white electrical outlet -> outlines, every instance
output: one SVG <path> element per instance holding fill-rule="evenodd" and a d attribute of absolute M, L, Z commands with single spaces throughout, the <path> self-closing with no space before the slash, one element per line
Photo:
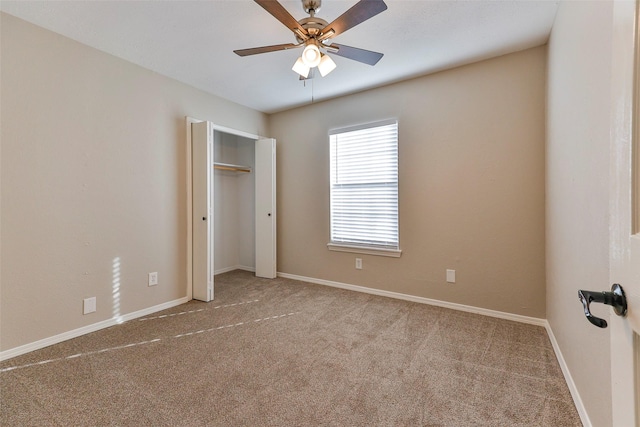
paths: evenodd
<path fill-rule="evenodd" d="M 96 297 L 91 297 L 83 300 L 83 314 L 88 314 L 96 311 Z"/>
<path fill-rule="evenodd" d="M 446 272 L 446 281 L 449 283 L 455 283 L 456 281 L 455 274 L 456 276 L 456 271 L 454 270 L 447 269 Z"/>
<path fill-rule="evenodd" d="M 360 258 L 356 258 L 355 261 L 355 268 L 358 269 L 362 269 L 362 259 Z"/>
<path fill-rule="evenodd" d="M 156 272 L 150 272 L 152 273 L 148 273 L 148 286 L 154 286 L 158 284 L 158 273 Z"/>

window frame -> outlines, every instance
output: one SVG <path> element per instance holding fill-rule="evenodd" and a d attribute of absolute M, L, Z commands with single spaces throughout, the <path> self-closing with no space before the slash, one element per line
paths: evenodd
<path fill-rule="evenodd" d="M 398 240 L 397 247 L 371 245 L 367 244 L 361 244 L 350 242 L 336 242 L 332 241 L 332 226 L 333 218 L 331 193 L 332 193 L 333 182 L 329 181 L 329 243 L 327 243 L 327 248 L 332 251 L 354 253 L 399 258 L 402 253 L 400 246 L 400 198 L 399 194 L 400 190 L 399 165 L 400 154 L 399 151 L 400 130 L 399 121 L 395 118 L 372 122 L 352 126 L 330 129 L 328 133 L 329 144 L 331 148 L 331 136 L 333 135 L 361 130 L 370 129 L 395 124 L 397 133 L 396 147 L 398 174 L 396 180 L 398 200 L 396 208 L 397 212 Z M 329 173 L 331 174 L 331 164 L 329 164 Z M 331 162 L 331 156 L 329 156 L 329 163 Z"/>

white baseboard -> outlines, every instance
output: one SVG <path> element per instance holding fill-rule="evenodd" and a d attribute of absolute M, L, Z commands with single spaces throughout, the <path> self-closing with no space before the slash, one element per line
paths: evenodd
<path fill-rule="evenodd" d="M 146 308 L 135 312 L 109 319 L 66 332 L 14 348 L 0 352 L 0 362 L 33 351 L 96 331 L 157 312 L 188 302 L 189 298 L 185 297 L 179 299 L 160 304 L 155 306 Z"/>
<path fill-rule="evenodd" d="M 0 352 L 0 362 L 9 359 L 71 339 L 112 326 L 176 306 L 188 302 L 191 298 L 186 297 L 171 301 L 124 315 L 102 321 L 76 329 L 30 343 Z M 254 272 L 256 268 L 238 265 L 214 271 L 216 275 L 230 271 L 237 270 L 242 270 Z"/>
<path fill-rule="evenodd" d="M 279 272 L 276 274 L 280 277 L 328 286 L 370 294 L 398 299 L 462 311 L 529 324 L 546 327 L 547 323 L 545 319 L 531 317 L 465 305 L 432 299 L 400 293 L 376 289 L 355 285 L 301 276 Z"/>
<path fill-rule="evenodd" d="M 233 266 L 220 269 L 214 271 L 214 275 L 216 275 L 236 270 L 242 270 L 251 272 L 255 272 L 255 267 L 244 266 L 240 265 L 235 265 L 237 266 Z"/>
<path fill-rule="evenodd" d="M 584 427 L 592 427 L 592 424 L 589 418 L 585 407 L 582 401 L 574 381 L 570 373 L 569 369 L 563 356 L 550 324 L 545 319 L 545 327 L 563 374 L 573 400 L 581 420 Z"/>

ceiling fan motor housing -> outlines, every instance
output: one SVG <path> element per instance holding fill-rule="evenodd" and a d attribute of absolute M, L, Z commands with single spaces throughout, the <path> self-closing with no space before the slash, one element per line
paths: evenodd
<path fill-rule="evenodd" d="M 325 28 L 329 24 L 326 20 L 313 16 L 312 17 L 304 18 L 298 21 L 298 22 L 308 33 L 311 38 L 314 38 L 320 35 L 321 30 Z M 302 42 L 305 40 L 301 39 L 296 33 L 296 38 L 298 42 Z"/>
<path fill-rule="evenodd" d="M 313 17 L 313 14 L 319 12 L 321 5 L 321 0 L 302 0 L 303 7 L 306 13 L 310 13 Z"/>

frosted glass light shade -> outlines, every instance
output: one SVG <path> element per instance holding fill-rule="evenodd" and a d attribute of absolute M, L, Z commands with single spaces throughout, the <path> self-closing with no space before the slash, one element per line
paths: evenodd
<path fill-rule="evenodd" d="M 296 72 L 305 78 L 307 78 L 309 74 L 310 68 L 310 67 L 305 64 L 302 58 L 303 57 L 301 57 L 297 59 L 292 68 L 292 70 Z"/>
<path fill-rule="evenodd" d="M 328 74 L 336 68 L 336 64 L 328 55 L 324 54 L 323 54 L 320 62 L 318 66 L 318 69 L 322 77 L 326 76 Z"/>
<path fill-rule="evenodd" d="M 310 68 L 318 66 L 321 60 L 321 53 L 318 47 L 314 44 L 308 44 L 304 49 L 302 55 L 302 61 Z"/>

